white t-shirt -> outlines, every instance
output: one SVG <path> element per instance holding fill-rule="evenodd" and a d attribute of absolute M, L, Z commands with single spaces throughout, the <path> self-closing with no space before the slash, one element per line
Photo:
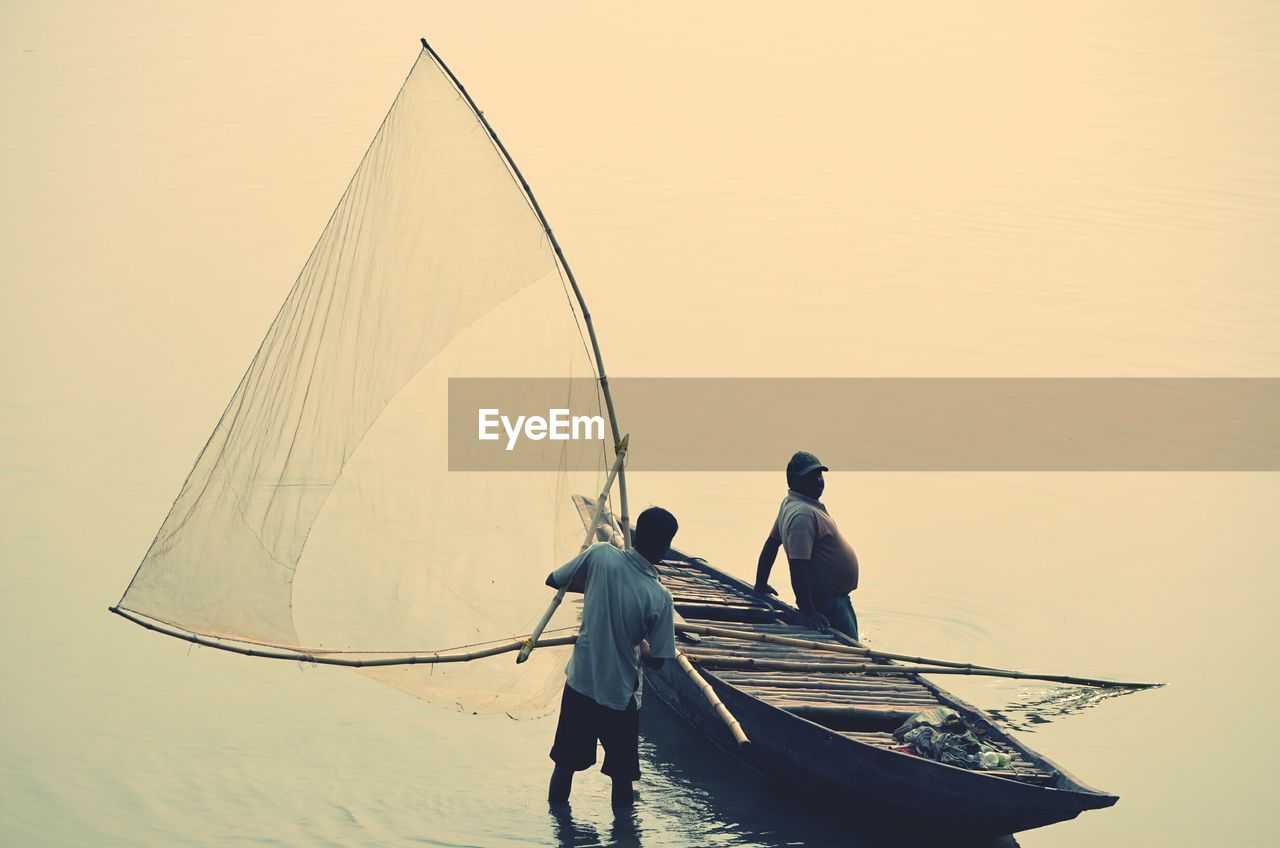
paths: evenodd
<path fill-rule="evenodd" d="M 672 659 L 676 657 L 673 602 L 669 591 L 659 583 L 656 567 L 633 549 L 623 551 L 607 543 L 597 543 L 551 573 L 552 582 L 558 587 L 567 585 L 577 569 L 582 568 L 577 581 L 585 580 L 585 593 L 579 635 L 566 671 L 568 686 L 610 709 L 625 710 L 634 695 L 638 707 L 641 695 L 639 643 L 648 639 L 652 658 Z"/>

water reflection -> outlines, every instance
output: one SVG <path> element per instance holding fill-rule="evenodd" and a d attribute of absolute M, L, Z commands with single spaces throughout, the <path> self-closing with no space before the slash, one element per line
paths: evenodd
<path fill-rule="evenodd" d="M 1001 725 L 1011 730 L 1034 733 L 1038 726 L 1048 724 L 1055 720 L 1080 713 L 1096 706 L 1107 700 L 1147 690 L 1122 688 L 1102 689 L 1087 687 L 1064 686 L 1047 689 L 1026 690 L 1016 699 L 1001 707 L 985 710 Z"/>
<path fill-rule="evenodd" d="M 642 816 L 659 816 L 667 826 L 663 844 L 695 844 L 707 847 L 747 845 L 774 848 L 802 845 L 811 848 L 914 848 L 1018 848 L 1011 835 L 988 841 L 945 837 L 909 838 L 878 823 L 853 821 L 790 796 L 777 784 L 748 769 L 701 736 L 656 697 L 650 697 L 641 713 L 641 750 L 645 784 L 644 801 L 638 809 Z M 685 828 L 683 833 L 671 833 L 672 825 Z"/>
<path fill-rule="evenodd" d="M 638 848 L 642 845 L 639 813 L 636 808 L 615 811 L 607 843 L 602 841 L 597 827 L 592 822 L 574 819 L 571 804 L 550 804 L 549 809 L 553 839 L 557 848 L 590 848 L 607 845 L 617 848 Z"/>
<path fill-rule="evenodd" d="M 589 822 L 575 821 L 569 804 L 550 804 L 549 809 L 553 837 L 558 848 L 589 848 L 602 845 L 597 829 Z"/>

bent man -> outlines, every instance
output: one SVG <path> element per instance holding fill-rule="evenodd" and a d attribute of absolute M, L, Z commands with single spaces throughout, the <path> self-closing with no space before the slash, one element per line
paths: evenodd
<path fill-rule="evenodd" d="M 855 552 L 841 535 L 833 519 L 819 499 L 825 488 L 823 473 L 829 470 L 811 453 L 800 451 L 793 455 L 787 467 L 788 492 L 781 505 L 777 517 L 760 553 L 755 588 L 759 593 L 778 594 L 767 582 L 779 548 L 784 548 L 788 559 L 792 585 L 802 617 L 808 625 L 821 632 L 831 627 L 857 640 L 858 636 L 857 620 L 849 595 L 858 586 L 859 568 Z"/>
<path fill-rule="evenodd" d="M 562 803 L 569 799 L 574 772 L 587 769 L 596 762 L 597 740 L 605 749 L 602 771 L 612 779 L 612 805 L 629 806 L 634 802 L 633 783 L 639 776 L 638 740 L 641 687 L 640 663 L 659 670 L 665 659 L 675 659 L 674 614 L 672 596 L 659 582 L 655 564 L 666 556 L 679 525 L 668 511 L 653 506 L 640 514 L 635 529 L 632 549 L 623 551 L 607 543 L 596 544 L 549 574 L 546 583 L 552 587 L 584 592 L 582 619 L 576 644 L 566 670 L 567 675 L 551 757 L 555 765 L 549 788 L 549 802 Z"/>

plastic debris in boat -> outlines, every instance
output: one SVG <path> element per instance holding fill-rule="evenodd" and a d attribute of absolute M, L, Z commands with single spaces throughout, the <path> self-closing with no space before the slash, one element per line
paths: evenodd
<path fill-rule="evenodd" d="M 937 707 L 914 714 L 894 731 L 894 737 L 910 746 L 921 756 L 947 764 L 970 769 L 998 769 L 1006 767 L 1010 761 L 1010 756 L 982 742 L 955 711 L 945 707 Z"/>

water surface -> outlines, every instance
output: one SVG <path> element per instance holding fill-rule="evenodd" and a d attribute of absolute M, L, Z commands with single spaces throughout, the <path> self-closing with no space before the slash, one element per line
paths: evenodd
<path fill-rule="evenodd" d="M 88 3 L 3 9 L 0 87 L 9 125 L 0 149 L 0 299 L 0 520 L 3 526 L 0 836 L 20 845 L 877 845 L 874 833 L 795 805 L 655 713 L 645 714 L 643 799 L 633 818 L 614 819 L 600 775 L 580 777 L 571 820 L 550 816 L 543 801 L 553 723 L 445 713 L 353 674 L 223 655 L 148 634 L 105 613 L 123 589 L 426 35 L 469 86 L 532 182 L 588 293 L 612 373 L 633 376 L 1269 376 L 1280 375 L 1279 215 L 1278 15 L 1267 4 L 1076 4 L 1051 11 L 1010 4 L 898 12 L 872 5 L 808 4 L 802 12 L 752 4 L 476 9 L 235 4 L 185 10 L 154 2 L 119 10 Z M 1251 720 L 1276 697 L 1277 477 L 1263 474 L 835 474 L 825 498 L 864 562 L 857 607 L 874 646 L 1034 670 L 1166 680 L 1168 688 L 1090 703 L 1080 693 L 1008 681 L 946 679 L 945 686 L 1003 717 L 1033 747 L 1121 799 L 1117 807 L 1017 837 L 1022 846 L 1271 844 L 1277 830 L 1274 722 Z M 780 475 L 635 475 L 635 504 L 664 503 L 682 519 L 681 546 L 746 577 L 783 490 Z"/>

